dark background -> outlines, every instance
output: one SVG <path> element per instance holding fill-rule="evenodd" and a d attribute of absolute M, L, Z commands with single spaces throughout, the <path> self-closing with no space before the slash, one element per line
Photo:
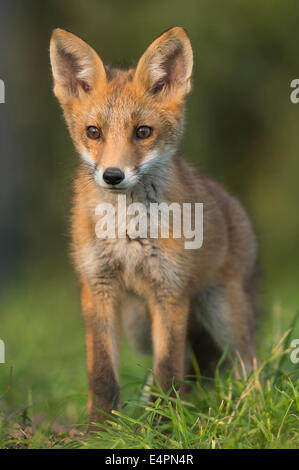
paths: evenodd
<path fill-rule="evenodd" d="M 54 344 L 61 344 L 71 331 L 81 337 L 79 295 L 69 256 L 69 232 L 68 221 L 73 177 L 78 158 L 68 135 L 58 103 L 53 95 L 48 50 L 52 28 L 62 27 L 79 35 L 94 47 L 106 63 L 124 67 L 134 64 L 151 41 L 171 26 L 182 25 L 190 35 L 195 55 L 193 90 L 188 102 L 185 137 L 182 146 L 187 157 L 209 175 L 224 183 L 247 207 L 257 229 L 264 279 L 261 284 L 264 321 L 261 331 L 272 331 L 277 322 L 287 326 L 299 305 L 298 279 L 299 185 L 298 181 L 299 159 L 299 106 L 290 102 L 290 82 L 299 76 L 299 1 L 277 0 L 222 1 L 180 0 L 122 1 L 71 0 L 29 1 L 0 2 L 0 77 L 6 84 L 6 104 L 0 104 L 0 235 L 0 272 L 1 286 L 0 337 L 9 338 L 6 342 L 15 352 L 14 360 L 18 361 L 24 352 L 17 349 L 26 332 L 26 345 L 44 341 L 40 331 L 46 327 L 38 319 L 53 319 L 53 331 L 60 331 L 63 317 L 70 318 Z M 28 360 L 25 376 L 35 365 Z M 25 328 L 26 321 L 31 324 L 30 331 Z"/>

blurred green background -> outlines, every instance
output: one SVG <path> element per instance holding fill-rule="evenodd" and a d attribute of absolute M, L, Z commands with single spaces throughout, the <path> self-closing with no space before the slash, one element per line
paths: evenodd
<path fill-rule="evenodd" d="M 299 226 L 298 202 L 299 198 L 298 172 L 299 168 L 299 106 L 290 102 L 290 82 L 299 76 L 299 3 L 295 0 L 239 0 L 169 0 L 144 2 L 134 1 L 82 0 L 16 1 L 0 5 L 0 77 L 6 84 L 6 104 L 0 104 L 1 210 L 0 277 L 0 337 L 6 343 L 6 365 L 0 364 L 0 395 L 11 383 L 11 387 L 0 403 L 9 413 L 35 402 L 44 410 L 54 401 L 57 414 L 57 400 L 61 400 L 64 417 L 66 412 L 69 420 L 80 420 L 80 409 L 85 414 L 86 381 L 84 341 L 78 290 L 69 255 L 69 212 L 74 171 L 78 160 L 64 124 L 61 111 L 53 95 L 48 53 L 49 40 L 52 28 L 61 27 L 78 34 L 95 48 L 106 63 L 124 67 L 134 64 L 151 41 L 168 27 L 182 25 L 190 35 L 195 55 L 193 91 L 188 103 L 185 136 L 182 146 L 187 157 L 194 162 L 206 173 L 222 182 L 243 201 L 253 219 L 258 235 L 261 262 L 264 272 L 261 288 L 263 312 L 259 333 L 259 348 L 262 355 L 287 327 L 299 306 L 298 278 L 299 274 L 298 240 Z M 124 347 L 122 357 L 122 375 L 124 385 L 131 373 L 131 385 L 144 377 L 144 370 L 136 365 L 139 360 L 146 365 L 151 364 Z M 14 372 L 9 380 L 11 365 Z M 126 396 L 131 396 L 130 385 Z"/>

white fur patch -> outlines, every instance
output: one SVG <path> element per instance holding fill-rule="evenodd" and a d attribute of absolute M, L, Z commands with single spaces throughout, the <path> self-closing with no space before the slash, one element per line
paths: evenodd
<path fill-rule="evenodd" d="M 125 176 L 125 178 L 124 182 L 130 186 L 131 186 L 137 183 L 138 179 L 136 172 L 131 169 L 127 167 L 124 172 Z"/>
<path fill-rule="evenodd" d="M 158 171 L 165 168 L 165 163 L 170 160 L 173 154 L 173 152 L 170 148 L 166 148 L 164 152 L 160 153 L 158 150 L 154 150 L 148 154 L 141 164 L 139 168 L 141 173 L 142 173 L 146 174 L 148 169 L 155 167 Z"/>
<path fill-rule="evenodd" d="M 95 164 L 92 158 L 88 152 L 87 151 L 83 151 L 82 153 L 81 151 L 81 156 L 84 161 L 92 167 L 96 166 L 95 165 Z"/>
<path fill-rule="evenodd" d="M 94 174 L 94 178 L 95 182 L 100 186 L 103 187 L 105 184 L 103 180 L 103 172 L 101 167 L 97 167 L 97 168 Z"/>

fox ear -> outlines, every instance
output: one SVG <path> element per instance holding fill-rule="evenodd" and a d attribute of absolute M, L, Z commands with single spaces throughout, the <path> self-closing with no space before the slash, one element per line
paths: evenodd
<path fill-rule="evenodd" d="M 62 103 L 66 103 L 75 97 L 79 98 L 83 93 L 90 93 L 99 81 L 104 81 L 106 78 L 105 66 L 95 51 L 85 42 L 75 35 L 67 31 L 60 29 L 55 29 L 52 34 L 50 45 L 50 58 L 54 82 L 54 92 L 57 97 Z"/>
<path fill-rule="evenodd" d="M 190 41 L 184 29 L 180 27 L 174 27 L 164 33 L 153 42 L 144 53 L 138 62 L 134 79 L 143 85 L 146 91 L 156 95 L 160 94 L 164 96 L 172 90 L 175 93 L 181 95 L 182 99 L 191 89 L 191 78 L 193 63 L 193 54 Z"/>

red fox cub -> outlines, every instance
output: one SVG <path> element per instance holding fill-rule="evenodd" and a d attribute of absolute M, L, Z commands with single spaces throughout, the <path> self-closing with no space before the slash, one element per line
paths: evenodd
<path fill-rule="evenodd" d="M 49 46 L 54 82 L 54 92 L 61 105 L 70 134 L 81 161 L 75 182 L 72 216 L 73 259 L 80 277 L 82 306 L 85 324 L 89 381 L 89 418 L 91 422 L 103 422 L 105 416 L 101 411 L 110 412 L 119 403 L 119 353 L 122 322 L 130 342 L 140 350 L 153 353 L 153 372 L 164 391 L 169 391 L 174 379 L 179 382 L 184 379 L 187 342 L 195 353 L 201 370 L 216 362 L 227 347 L 227 358 L 232 361 L 237 352 L 249 372 L 255 362 L 255 322 L 257 314 L 256 289 L 256 240 L 251 223 L 241 204 L 219 184 L 202 175 L 184 160 L 178 149 L 183 131 L 185 100 L 191 89 L 193 57 L 190 41 L 184 29 L 175 26 L 157 38 L 142 55 L 136 67 L 125 71 L 105 66 L 95 51 L 80 38 L 65 30 L 55 29 Z M 130 236 L 128 227 L 119 236 L 115 231 L 105 238 L 97 236 L 96 227 L 99 220 L 98 204 L 104 204 L 106 209 L 106 224 L 119 226 L 128 206 L 135 203 L 145 208 L 145 220 L 149 216 L 151 204 L 158 206 L 162 203 L 173 209 L 201 203 L 203 210 L 203 243 L 192 249 L 185 248 L 186 235 L 175 236 L 174 215 L 171 219 L 168 236 Z M 196 222 L 193 214 L 191 223 Z"/>

